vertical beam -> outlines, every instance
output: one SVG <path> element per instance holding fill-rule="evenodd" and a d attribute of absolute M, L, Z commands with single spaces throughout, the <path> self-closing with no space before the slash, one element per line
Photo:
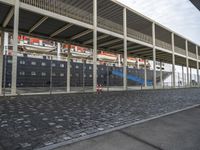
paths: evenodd
<path fill-rule="evenodd" d="M 146 58 L 144 61 L 144 86 L 147 87 L 147 71 L 146 62 Z"/>
<path fill-rule="evenodd" d="M 1 41 L 0 50 L 0 95 L 2 95 L 2 87 L 3 83 L 2 85 L 3 73 L 3 58 L 4 44 L 4 33 L 5 32 L 1 31 L 1 39 L 0 43 Z"/>
<path fill-rule="evenodd" d="M 67 63 L 67 93 L 70 93 L 70 76 L 71 72 L 70 74 L 71 70 L 70 72 L 71 68 L 71 64 L 70 66 L 71 62 L 70 64 L 71 60 L 70 59 L 71 53 L 70 49 L 71 51 L 71 45 L 72 44 L 68 43 L 68 50 Z"/>
<path fill-rule="evenodd" d="M 162 62 L 160 62 L 160 84 L 162 88 L 163 86 L 163 76 L 162 73 L 163 75 L 162 70 Z"/>
<path fill-rule="evenodd" d="M 174 33 L 171 33 L 171 37 L 172 51 L 172 70 L 173 82 L 172 80 L 173 84 L 172 83 L 173 87 L 174 89 L 175 87 L 175 81 L 176 83 L 175 78 L 175 57 L 174 50 L 175 52 L 174 45 Z"/>
<path fill-rule="evenodd" d="M 199 87 L 199 60 L 198 62 L 199 58 L 198 47 L 196 44 L 196 48 L 197 62 L 197 69 L 196 67 L 197 71 L 197 83 Z"/>
<path fill-rule="evenodd" d="M 123 10 L 123 24 L 124 38 L 124 56 L 123 71 L 123 86 L 124 90 L 127 90 L 127 12 L 125 7 Z"/>
<path fill-rule="evenodd" d="M 17 74 L 17 58 L 18 42 L 18 34 L 19 18 L 19 0 L 15 0 L 14 13 L 14 26 L 13 41 L 13 56 L 12 60 L 13 58 L 12 63 L 12 74 L 11 89 L 11 94 L 14 95 L 16 94 L 16 90 Z"/>
<path fill-rule="evenodd" d="M 156 56 L 155 41 L 155 24 L 153 21 L 152 26 L 152 32 L 153 46 L 153 70 L 154 68 L 153 73 L 153 89 L 156 89 Z"/>
<path fill-rule="evenodd" d="M 93 91 L 96 92 L 97 80 L 97 0 L 93 0 L 93 28 L 94 26 L 93 33 Z"/>
<path fill-rule="evenodd" d="M 185 85 L 184 72 L 184 66 L 182 66 L 182 85 L 184 86 Z"/>
<path fill-rule="evenodd" d="M 187 83 L 185 84 L 189 85 L 189 66 L 188 53 L 188 41 L 186 39 L 185 43 L 186 51 L 186 70 L 187 76 L 186 74 L 187 78 Z"/>
<path fill-rule="evenodd" d="M 61 48 L 61 43 L 58 42 L 57 45 L 57 56 L 58 60 L 60 60 L 60 56 Z"/>
<path fill-rule="evenodd" d="M 190 86 L 192 86 L 192 67 L 190 67 Z"/>

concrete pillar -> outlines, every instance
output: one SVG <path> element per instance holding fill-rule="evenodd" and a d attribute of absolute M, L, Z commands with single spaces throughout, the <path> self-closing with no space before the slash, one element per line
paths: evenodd
<path fill-rule="evenodd" d="M 2 91 L 3 81 L 2 83 L 3 77 L 3 58 L 4 44 L 4 33 L 5 32 L 1 31 L 1 38 L 0 43 L 1 41 L 0 46 L 0 95 L 2 95 Z"/>
<path fill-rule="evenodd" d="M 147 71 L 146 62 L 146 58 L 144 61 L 144 86 L 147 87 Z"/>
<path fill-rule="evenodd" d="M 188 53 L 188 43 L 186 39 L 185 43 L 186 49 L 186 61 L 187 75 L 187 83 L 186 83 L 188 87 L 189 85 L 189 66 Z"/>
<path fill-rule="evenodd" d="M 126 8 L 124 8 L 123 13 L 123 24 L 124 38 L 124 56 L 123 71 L 123 89 L 126 90 L 127 90 L 127 21 Z"/>
<path fill-rule="evenodd" d="M 197 83 L 199 87 L 199 80 L 200 82 L 199 77 L 199 60 L 198 62 L 199 58 L 198 46 L 196 46 L 196 50 L 197 60 L 197 69 L 196 67 L 197 71 Z"/>
<path fill-rule="evenodd" d="M 97 0 L 93 0 L 93 27 L 94 25 L 93 34 L 93 91 L 96 92 L 97 80 Z"/>
<path fill-rule="evenodd" d="M 185 84 L 184 71 L 184 66 L 182 66 L 182 83 L 183 87 Z"/>
<path fill-rule="evenodd" d="M 70 52 L 71 48 L 71 44 L 69 42 L 68 46 L 68 50 L 67 63 L 67 93 L 70 93 L 70 80 L 71 72 L 70 74 L 71 70 L 71 64 L 70 66 L 71 62 L 71 58 L 70 60 L 71 54 L 71 50 Z"/>
<path fill-rule="evenodd" d="M 11 89 L 11 94 L 14 95 L 16 94 L 16 90 L 17 74 L 17 58 L 18 42 L 18 34 L 19 18 L 19 0 L 15 0 L 14 11 L 14 29 L 13 33 L 14 31 L 13 36 L 13 50 L 12 65 L 12 74 Z"/>
<path fill-rule="evenodd" d="M 156 56 L 155 41 L 155 24 L 153 21 L 152 26 L 152 32 L 153 46 L 153 71 L 154 69 L 153 74 L 153 89 L 156 89 Z"/>
<path fill-rule="evenodd" d="M 174 50 L 175 52 L 174 45 L 174 33 L 171 33 L 171 37 L 172 49 L 172 71 L 173 81 L 172 79 L 173 84 L 172 82 L 173 88 L 175 88 L 175 82 L 176 84 L 175 77 L 175 57 Z"/>
<path fill-rule="evenodd" d="M 162 62 L 160 62 L 160 86 L 163 87 L 163 78 L 162 73 L 163 75 L 162 70 Z"/>

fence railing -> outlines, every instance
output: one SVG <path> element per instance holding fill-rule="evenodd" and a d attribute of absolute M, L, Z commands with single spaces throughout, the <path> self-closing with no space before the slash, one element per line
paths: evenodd
<path fill-rule="evenodd" d="M 176 46 L 175 47 L 175 52 L 183 55 L 186 55 L 186 50 L 183 49 Z"/>
<path fill-rule="evenodd" d="M 156 46 L 170 50 L 172 50 L 172 45 L 166 42 L 156 39 Z"/>

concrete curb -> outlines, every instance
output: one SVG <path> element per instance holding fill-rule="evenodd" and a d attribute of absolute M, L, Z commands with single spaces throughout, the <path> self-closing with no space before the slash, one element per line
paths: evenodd
<path fill-rule="evenodd" d="M 200 104 L 198 104 L 196 105 L 191 106 L 181 109 L 177 110 L 161 115 L 160 115 L 146 119 L 145 119 L 131 123 L 116 127 L 103 131 L 81 137 L 77 138 L 67 141 L 62 142 L 60 143 L 54 144 L 40 148 L 36 149 L 37 150 L 50 150 L 60 147 L 70 144 L 85 140 L 98 136 L 108 133 L 119 130 L 135 125 L 147 122 L 153 120 L 157 119 L 158 118 L 164 117 L 180 112 L 188 110 L 193 108 L 198 107 L 200 106 Z"/>

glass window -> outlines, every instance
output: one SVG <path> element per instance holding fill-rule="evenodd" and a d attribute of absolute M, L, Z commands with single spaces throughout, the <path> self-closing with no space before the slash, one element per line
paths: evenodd
<path fill-rule="evenodd" d="M 52 63 L 52 67 L 55 67 L 57 65 L 54 63 Z"/>
<path fill-rule="evenodd" d="M 31 61 L 31 65 L 36 65 L 36 62 L 33 61 L 32 63 Z"/>
<path fill-rule="evenodd" d="M 60 77 L 63 77 L 64 75 L 64 73 L 60 73 Z"/>
<path fill-rule="evenodd" d="M 25 64 L 25 61 L 21 60 L 20 61 L 19 63 L 21 64 Z"/>
<path fill-rule="evenodd" d="M 60 64 L 60 67 L 63 68 L 64 68 L 64 64 Z"/>
<path fill-rule="evenodd" d="M 76 65 L 75 68 L 78 69 L 79 67 L 80 66 Z"/>
<path fill-rule="evenodd" d="M 56 76 L 56 73 L 54 72 L 53 71 L 52 76 Z"/>
<path fill-rule="evenodd" d="M 34 72 L 31 72 L 31 75 L 34 76 L 36 75 L 36 72 L 32 71 Z"/>
<path fill-rule="evenodd" d="M 89 70 L 92 70 L 92 66 L 89 66 Z"/>
<path fill-rule="evenodd" d="M 42 72 L 41 74 L 42 76 L 46 76 L 46 72 Z"/>
<path fill-rule="evenodd" d="M 90 74 L 89 77 L 92 78 L 92 74 Z"/>
<path fill-rule="evenodd" d="M 19 75 L 20 74 L 22 76 L 26 75 L 25 74 L 25 72 L 24 71 L 20 71 Z"/>
<path fill-rule="evenodd" d="M 42 66 L 46 66 L 46 63 L 44 62 L 41 63 Z"/>
<path fill-rule="evenodd" d="M 7 63 L 8 61 L 8 63 L 12 63 L 12 59 L 8 59 Z"/>

